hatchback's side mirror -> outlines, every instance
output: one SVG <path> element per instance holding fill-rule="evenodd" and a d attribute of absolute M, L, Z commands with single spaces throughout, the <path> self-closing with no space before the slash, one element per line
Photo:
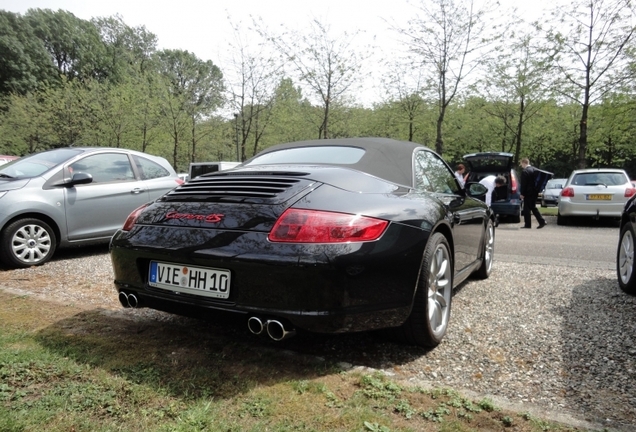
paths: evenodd
<path fill-rule="evenodd" d="M 87 184 L 92 182 L 93 178 L 91 174 L 83 172 L 77 172 L 79 173 L 74 173 L 72 177 L 70 182 L 65 185 L 70 186 L 74 186 L 80 184 Z"/>

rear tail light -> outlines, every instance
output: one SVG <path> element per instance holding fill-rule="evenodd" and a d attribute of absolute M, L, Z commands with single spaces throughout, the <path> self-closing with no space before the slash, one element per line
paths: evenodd
<path fill-rule="evenodd" d="M 511 193 L 514 194 L 516 193 L 518 189 L 518 185 L 517 180 L 515 176 L 511 170 Z"/>
<path fill-rule="evenodd" d="M 560 197 L 574 197 L 574 190 L 572 187 L 568 187 L 564 189 L 563 189 L 560 195 L 562 196 Z"/>
<path fill-rule="evenodd" d="M 139 215 L 148 205 L 149 204 L 145 204 L 132 211 L 126 220 L 122 228 L 123 231 L 130 231 L 133 227 L 134 226 Z"/>
<path fill-rule="evenodd" d="M 627 198 L 629 198 L 635 195 L 636 193 L 636 189 L 634 188 L 626 188 L 624 196 Z"/>
<path fill-rule="evenodd" d="M 288 209 L 278 219 L 269 235 L 269 240 L 273 242 L 318 243 L 339 243 L 372 241 L 377 239 L 381 236 L 388 224 L 388 221 L 356 215 L 319 211 L 296 209 Z"/>
<path fill-rule="evenodd" d="M 176 178 L 175 181 L 177 184 L 178 185 L 182 185 L 184 182 L 184 180 L 180 178 Z"/>

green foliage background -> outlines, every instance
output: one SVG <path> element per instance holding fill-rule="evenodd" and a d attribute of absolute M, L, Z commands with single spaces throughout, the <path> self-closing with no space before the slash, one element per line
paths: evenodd
<path fill-rule="evenodd" d="M 62 146 L 106 146 L 130 148 L 166 157 L 178 171 L 186 171 L 190 162 L 246 159 L 268 146 L 283 142 L 319 138 L 323 109 L 304 95 L 299 82 L 284 74 L 279 76 L 275 90 L 266 104 L 259 102 L 259 109 L 260 129 L 245 121 L 249 105 L 242 105 L 239 113 L 229 107 L 229 91 L 222 66 L 200 59 L 186 50 L 157 50 L 157 37 L 143 27 L 129 27 L 118 17 L 98 18 L 88 21 L 79 19 L 69 12 L 32 9 L 23 15 L 0 10 L 0 116 L 0 154 L 22 155 Z M 444 136 L 444 158 L 451 164 L 459 162 L 464 154 L 481 151 L 502 151 L 515 153 L 516 158 L 529 157 L 533 164 L 564 178 L 577 166 L 580 106 L 543 91 L 533 102 L 533 114 L 524 125 L 519 148 L 507 122 L 514 121 L 517 101 L 488 96 L 473 88 L 453 100 L 446 113 Z M 388 91 L 384 100 L 368 108 L 345 97 L 331 101 L 329 117 L 329 137 L 378 136 L 415 141 L 434 148 L 437 116 L 436 102 L 425 97 L 425 92 L 414 92 L 406 99 Z M 589 167 L 623 167 L 636 178 L 636 147 L 634 143 L 635 99 L 629 88 L 617 85 L 617 89 L 589 108 L 587 162 Z"/>

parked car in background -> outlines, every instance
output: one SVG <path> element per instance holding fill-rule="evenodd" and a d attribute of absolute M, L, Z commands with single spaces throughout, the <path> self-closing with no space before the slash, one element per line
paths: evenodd
<path fill-rule="evenodd" d="M 19 158 L 18 156 L 4 155 L 0 155 L 0 165 L 2 165 Z"/>
<path fill-rule="evenodd" d="M 182 183 L 166 159 L 140 152 L 118 148 L 88 147 L 71 147 L 51 150 L 23 157 L 11 163 L 0 166 L 0 261 L 11 267 L 25 267 L 42 264 L 50 260 L 57 248 L 94 243 L 107 243 L 115 231 L 121 227 L 132 210 L 164 194 Z"/>
<path fill-rule="evenodd" d="M 501 219 L 502 217 L 513 223 L 519 223 L 521 214 L 520 184 L 513 166 L 514 155 L 510 153 L 498 152 L 482 152 L 464 155 L 463 158 L 468 167 L 468 173 L 467 182 L 478 182 L 487 176 L 492 175 L 496 176 L 500 175 L 506 178 L 506 185 L 502 187 L 496 187 L 492 198 L 491 207 L 495 213 Z"/>
<path fill-rule="evenodd" d="M 551 179 L 547 182 L 544 190 L 540 192 L 538 197 L 541 203 L 541 207 L 556 206 L 558 205 L 558 199 L 567 179 L 565 178 L 557 178 L 555 179 Z"/>
<path fill-rule="evenodd" d="M 136 210 L 112 239 L 110 249 L 119 300 L 124 307 L 147 307 L 176 313 L 214 316 L 224 310 L 244 316 L 249 330 L 279 341 L 293 334 L 297 328 L 320 333 L 339 333 L 391 328 L 395 338 L 413 344 L 431 347 L 438 345 L 446 333 L 450 315 L 452 290 L 472 274 L 487 279 L 492 269 L 495 231 L 493 211 L 475 196 L 483 196 L 487 189 L 475 182 L 462 189 L 445 161 L 428 148 L 415 143 L 379 138 L 351 138 L 294 142 L 270 147 L 240 166 L 195 177 L 144 208 Z"/>
<path fill-rule="evenodd" d="M 606 168 L 574 170 L 568 179 L 561 192 L 558 204 L 557 225 L 566 225 L 572 217 L 613 218 L 619 219 L 622 214 L 625 204 L 636 192 L 625 170 Z"/>
<path fill-rule="evenodd" d="M 618 244 L 616 261 L 617 275 L 620 288 L 625 292 L 632 295 L 636 295 L 636 273 L 634 270 L 634 261 L 636 234 L 636 197 L 632 197 L 626 204 L 621 215 L 619 240 Z"/>

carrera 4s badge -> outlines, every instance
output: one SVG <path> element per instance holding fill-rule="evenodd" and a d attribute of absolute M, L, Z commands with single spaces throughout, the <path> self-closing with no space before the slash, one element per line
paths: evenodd
<path fill-rule="evenodd" d="M 170 212 L 166 214 L 166 219 L 196 220 L 208 223 L 217 223 L 221 221 L 224 216 L 223 214 L 209 214 L 205 215 L 201 214 L 181 213 L 175 212 Z"/>

